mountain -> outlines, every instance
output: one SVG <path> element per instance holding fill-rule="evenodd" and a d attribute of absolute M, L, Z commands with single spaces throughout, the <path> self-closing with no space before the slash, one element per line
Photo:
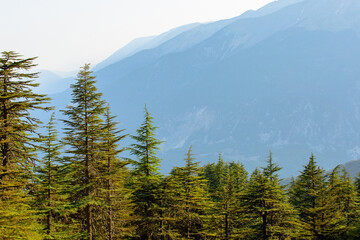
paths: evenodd
<path fill-rule="evenodd" d="M 40 70 L 39 77 L 39 78 L 35 81 L 41 85 L 34 90 L 38 93 L 42 93 L 53 94 L 64 92 L 67 88 L 68 89 L 70 84 L 73 82 L 73 78 L 71 77 L 64 78 L 60 76 L 53 72 L 45 70 Z"/>
<path fill-rule="evenodd" d="M 96 71 L 99 89 L 110 103 L 122 126 L 132 135 L 141 122 L 145 102 L 154 115 L 160 138 L 166 142 L 162 146 L 163 169 L 165 173 L 175 165 L 179 165 L 187 148 L 192 144 L 198 160 L 214 162 L 221 151 L 226 160 L 242 161 L 250 171 L 257 166 L 263 165 L 269 149 L 273 150 L 275 159 L 283 168 L 283 177 L 294 175 L 307 162 L 311 152 L 315 154 L 319 164 L 328 169 L 360 156 L 360 69 L 358 64 L 360 60 L 360 2 L 353 0 L 279 0 L 256 11 L 249 11 L 235 18 L 194 26 L 150 48 L 139 48 L 133 54 L 122 57 Z M 66 106 L 65 97 L 60 94 L 54 97 L 61 108 Z"/>
<path fill-rule="evenodd" d="M 199 43 L 227 25 L 240 18 L 251 18 L 260 17 L 274 12 L 289 5 L 303 1 L 303 0 L 283 0 L 279 1 L 275 1 L 256 11 L 250 10 L 236 18 L 223 20 L 204 24 L 196 23 L 181 26 L 164 33 L 157 36 L 152 36 L 135 39 L 125 46 L 114 53 L 108 58 L 96 65 L 93 69 L 93 71 L 98 71 L 112 64 L 113 64 L 144 50 L 153 49 L 161 45 L 163 45 L 157 50 L 161 51 L 160 56 L 172 52 L 179 52 Z"/>
<path fill-rule="evenodd" d="M 292 5 L 296 3 L 302 2 L 304 0 L 276 0 L 272 2 L 271 2 L 263 7 L 255 11 L 253 10 L 249 10 L 238 17 L 241 18 L 261 17 L 262 17 L 277 11 L 285 7 Z"/>
<path fill-rule="evenodd" d="M 360 172 L 360 160 L 355 160 L 347 162 L 344 164 L 343 165 L 350 174 L 351 177 L 353 178 L 358 177 L 358 175 Z"/>
<path fill-rule="evenodd" d="M 150 49 L 154 48 L 184 32 L 196 27 L 200 25 L 200 23 L 194 23 L 192 24 L 184 25 L 159 35 L 160 36 L 151 36 L 135 39 L 129 43 L 125 46 L 114 53 L 109 57 L 95 66 L 92 71 L 97 71 L 105 67 L 121 60 L 125 58 L 133 55 L 143 50 Z"/>

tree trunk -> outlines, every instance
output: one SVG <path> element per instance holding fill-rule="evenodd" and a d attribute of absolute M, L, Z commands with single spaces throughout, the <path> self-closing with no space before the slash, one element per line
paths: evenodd
<path fill-rule="evenodd" d="M 228 215 L 226 212 L 225 217 L 225 240 L 229 240 L 229 226 Z"/>
<path fill-rule="evenodd" d="M 8 169 L 9 161 L 9 156 L 8 131 L 8 118 L 7 99 L 3 99 L 2 102 L 3 114 L 2 119 L 4 122 L 4 127 L 3 125 L 4 132 L 0 139 L 3 143 L 1 147 L 2 158 L 2 164 L 3 168 L 0 177 L 0 181 L 4 178 Z M 4 77 L 4 81 L 3 94 L 6 95 L 8 91 L 7 86 L 8 82 L 8 78 L 6 73 L 5 71 Z"/>
<path fill-rule="evenodd" d="M 262 239 L 265 240 L 267 239 L 267 233 L 266 229 L 267 221 L 267 216 L 266 212 L 263 212 L 262 215 L 262 228 L 261 226 L 262 232 Z"/>

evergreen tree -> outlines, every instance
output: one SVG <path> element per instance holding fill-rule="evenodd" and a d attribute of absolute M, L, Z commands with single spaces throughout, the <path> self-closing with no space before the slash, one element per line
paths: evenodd
<path fill-rule="evenodd" d="M 250 218 L 250 228 L 248 234 L 248 239 L 289 239 L 296 236 L 296 226 L 297 224 L 295 211 L 294 211 L 289 203 L 285 192 L 282 186 L 280 186 L 276 172 L 280 170 L 278 166 L 272 162 L 272 157 L 270 153 L 267 167 L 265 167 L 263 172 L 255 170 L 250 179 L 243 198 L 245 210 Z"/>
<path fill-rule="evenodd" d="M 156 151 L 159 150 L 159 146 L 162 142 L 155 137 L 155 130 L 158 128 L 153 126 L 153 118 L 145 105 L 145 119 L 141 126 L 137 131 L 137 135 L 131 137 L 137 142 L 131 145 L 131 154 L 137 157 L 137 161 L 133 161 L 134 169 L 133 195 L 134 210 L 135 214 L 138 218 L 136 222 L 137 228 L 137 233 L 140 239 L 154 239 L 158 235 L 161 222 L 159 215 L 160 196 L 159 198 L 160 185 L 162 177 L 159 172 L 160 160 L 156 155 Z"/>
<path fill-rule="evenodd" d="M 269 155 L 267 161 L 267 166 L 264 168 L 263 169 L 264 175 L 270 179 L 272 181 L 274 180 L 279 181 L 279 175 L 276 173 L 282 169 L 279 165 L 273 162 L 272 153 L 273 152 L 269 151 Z"/>
<path fill-rule="evenodd" d="M 176 168 L 172 173 L 175 180 L 178 185 L 179 190 L 177 203 L 178 203 L 176 211 L 177 215 L 176 228 L 181 236 L 181 239 L 205 239 L 209 233 L 207 230 L 211 228 L 208 215 L 212 206 L 210 199 L 206 191 L 207 181 L 201 176 L 201 172 L 198 161 L 196 163 L 192 152 L 192 148 L 191 146 L 186 154 L 185 161 L 186 162 L 185 167 Z"/>
<path fill-rule="evenodd" d="M 160 187 L 159 196 L 160 200 L 159 213 L 160 223 L 161 221 L 159 232 L 159 239 L 181 239 L 181 235 L 179 233 L 177 229 L 177 222 L 179 214 L 179 209 L 181 209 L 182 203 L 180 197 L 182 189 L 180 185 L 175 177 L 173 177 L 177 174 L 173 172 L 178 168 L 174 168 L 170 176 L 163 177 Z"/>
<path fill-rule="evenodd" d="M 327 194 L 331 212 L 332 222 L 328 227 L 329 236 L 338 239 L 355 239 L 354 236 L 356 231 L 355 227 L 359 222 L 358 218 L 359 216 L 359 207 L 358 203 L 359 199 L 357 195 L 356 188 L 349 174 L 343 166 L 339 165 L 330 173 Z"/>
<path fill-rule="evenodd" d="M 29 70 L 35 66 L 34 61 L 37 58 L 23 58 L 18 53 L 11 52 L 2 52 L 0 59 L 0 157 L 1 161 L 0 170 L 0 236 L 5 239 L 38 239 L 35 211 L 30 208 L 31 198 L 29 194 L 30 184 L 30 180 L 33 175 L 33 167 L 37 158 L 34 152 L 36 144 L 41 140 L 36 134 L 40 121 L 30 115 L 30 112 L 36 110 L 49 110 L 44 105 L 49 99 L 44 95 L 34 93 L 33 88 L 39 86 L 32 81 L 37 77 L 37 73 L 30 73 Z"/>
<path fill-rule="evenodd" d="M 356 177 L 354 182 L 355 186 L 358 196 L 360 196 L 360 171 L 357 175 L 357 177 Z"/>
<path fill-rule="evenodd" d="M 102 132 L 101 147 L 102 157 L 102 166 L 99 178 L 101 179 L 101 188 L 98 195 L 102 202 L 103 207 L 101 211 L 106 212 L 102 231 L 106 237 L 109 240 L 121 238 L 122 239 L 128 236 L 131 236 L 133 230 L 130 224 L 132 217 L 131 191 L 126 186 L 130 172 L 126 167 L 126 163 L 118 158 L 118 155 L 126 149 L 123 147 L 119 149 L 119 142 L 127 136 L 121 134 L 124 130 L 117 130 L 116 127 L 118 123 L 114 121 L 115 116 L 111 116 L 109 106 L 107 106 L 105 113 L 105 120 Z M 101 217 L 104 214 L 100 214 Z"/>
<path fill-rule="evenodd" d="M 360 210 L 360 171 L 357 176 L 354 180 L 354 187 L 356 191 L 357 204 L 357 215 Z M 358 217 L 358 220 L 354 221 L 354 229 L 348 234 L 353 238 L 348 238 L 351 239 L 356 239 L 356 237 L 360 236 L 360 222 Z"/>
<path fill-rule="evenodd" d="M 216 192 L 217 194 L 217 199 L 215 202 L 215 208 L 216 224 L 214 224 L 217 235 L 221 239 L 237 239 L 243 237 L 243 233 L 242 229 L 245 223 L 243 217 L 242 212 L 239 210 L 241 206 L 241 196 L 243 195 L 247 181 L 247 172 L 241 164 L 232 162 L 224 165 L 225 173 L 225 179 L 223 180 L 223 184 L 220 184 Z M 222 159 L 219 158 L 218 164 L 222 165 Z M 221 171 L 217 172 L 221 174 Z"/>
<path fill-rule="evenodd" d="M 209 193 L 213 200 L 216 190 L 216 178 L 215 168 L 216 164 L 214 163 L 207 163 L 203 168 L 203 175 L 206 180 L 207 178 L 208 184 L 208 189 L 207 187 Z"/>
<path fill-rule="evenodd" d="M 214 194 L 213 192 L 212 197 L 216 202 L 221 201 L 225 186 L 226 186 L 227 174 L 228 176 L 227 169 L 228 171 L 226 164 L 225 165 L 221 152 L 218 157 L 218 161 L 214 168 L 214 181 L 213 185 L 214 189 Z"/>
<path fill-rule="evenodd" d="M 48 239 L 64 239 L 72 232 L 69 232 L 71 226 L 65 226 L 65 224 L 70 224 L 66 220 L 65 214 L 67 213 L 66 195 L 63 193 L 66 191 L 65 174 L 63 167 L 63 159 L 60 157 L 62 145 L 58 140 L 58 134 L 55 125 L 55 116 L 53 112 L 46 128 L 47 132 L 46 133 L 43 144 L 41 148 L 44 155 L 40 165 L 37 170 L 38 185 L 35 192 L 36 200 L 36 205 L 39 209 L 43 217 L 42 221 L 45 227 L 46 237 Z"/>
<path fill-rule="evenodd" d="M 69 195 L 73 210 L 76 212 L 73 216 L 74 220 L 79 223 L 79 236 L 75 235 L 74 238 L 91 240 L 97 238 L 102 234 L 101 230 L 102 222 L 96 221 L 100 214 L 101 204 L 96 197 L 100 187 L 99 178 L 99 170 L 103 157 L 100 152 L 101 148 L 102 127 L 103 123 L 102 117 L 105 111 L 104 103 L 101 99 L 102 94 L 97 92 L 95 85 L 95 78 L 90 70 L 89 64 L 85 64 L 81 69 L 75 83 L 71 85 L 72 93 L 72 105 L 62 112 L 69 118 L 63 121 L 65 124 L 65 134 L 64 141 L 67 145 L 68 161 L 68 168 L 69 186 Z"/>
<path fill-rule="evenodd" d="M 334 209 L 333 200 L 333 196 L 329 194 L 325 174 L 323 170 L 316 164 L 314 156 L 311 155 L 309 162 L 304 168 L 299 177 L 298 177 L 290 190 L 291 201 L 294 207 L 298 210 L 300 219 L 301 220 L 304 232 L 303 231 L 304 238 L 317 239 L 330 239 L 333 233 L 340 230 L 337 224 L 339 217 L 339 212 Z"/>

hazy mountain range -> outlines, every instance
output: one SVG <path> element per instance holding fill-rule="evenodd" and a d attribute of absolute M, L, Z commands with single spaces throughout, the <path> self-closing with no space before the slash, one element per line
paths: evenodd
<path fill-rule="evenodd" d="M 315 154 L 320 165 L 328 169 L 335 165 L 360 158 L 360 0 L 278 0 L 256 11 L 249 11 L 235 18 L 204 24 L 195 23 L 181 27 L 160 35 L 135 40 L 94 67 L 99 89 L 110 103 L 113 113 L 117 115 L 122 127 L 132 134 L 142 121 L 143 109 L 145 102 L 155 119 L 160 139 L 164 140 L 162 155 L 164 173 L 173 166 L 182 164 L 183 155 L 192 143 L 197 160 L 214 162 L 221 151 L 225 160 L 242 161 L 249 170 L 264 164 L 269 148 L 273 151 L 275 159 L 284 169 L 283 176 L 295 175 L 308 160 L 311 152 Z M 61 110 L 69 103 L 69 88 L 63 92 L 55 91 L 65 89 L 72 80 L 60 81 L 56 79 L 57 86 L 53 92 L 54 104 Z"/>

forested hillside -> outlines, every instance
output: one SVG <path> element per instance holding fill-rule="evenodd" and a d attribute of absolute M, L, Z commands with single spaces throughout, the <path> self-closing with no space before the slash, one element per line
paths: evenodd
<path fill-rule="evenodd" d="M 38 74 L 32 71 L 34 58 L 25 58 L 14 52 L 1 52 L 0 61 L 0 239 L 85 239 L 89 240 L 102 239 L 269 239 L 359 239 L 360 229 L 359 212 L 360 178 L 353 180 L 341 165 L 327 174 L 317 163 L 312 154 L 298 177 L 287 186 L 280 185 L 279 171 L 281 167 L 275 162 L 270 151 L 265 166 L 259 166 L 252 173 L 248 173 L 241 162 L 226 161 L 220 152 L 216 163 L 201 164 L 196 159 L 196 145 L 189 146 L 182 163 L 175 166 L 167 176 L 160 173 L 161 160 L 159 154 L 162 141 L 158 139 L 156 121 L 145 105 L 143 122 L 134 135 L 128 136 L 125 130 L 119 128 L 110 107 L 96 87 L 96 80 L 87 63 L 80 70 L 75 83 L 71 85 L 72 101 L 63 112 L 63 119 L 57 119 L 54 113 L 45 126 L 37 120 L 33 110 L 52 111 L 50 100 L 47 96 L 33 93 L 38 84 L 32 83 Z M 125 138 L 132 139 L 132 145 L 124 145 Z M 63 121 L 64 129 L 58 129 L 57 121 Z M 130 158 L 122 158 L 124 151 L 130 152 Z M 59 138 L 60 131 L 64 137 Z"/>

